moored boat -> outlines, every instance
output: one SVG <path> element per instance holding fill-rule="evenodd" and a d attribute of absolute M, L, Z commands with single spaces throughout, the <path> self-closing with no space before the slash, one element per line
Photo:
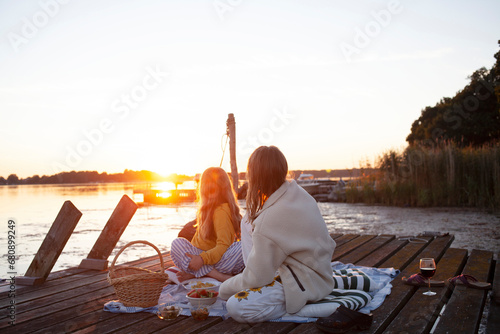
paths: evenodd
<path fill-rule="evenodd" d="M 311 174 L 301 174 L 297 179 L 296 181 L 298 185 L 299 185 L 311 195 L 314 195 L 319 193 L 319 191 L 320 183 L 316 181 L 313 175 Z"/>

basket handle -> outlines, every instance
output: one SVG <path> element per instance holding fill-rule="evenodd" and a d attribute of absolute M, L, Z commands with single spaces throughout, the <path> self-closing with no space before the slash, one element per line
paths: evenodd
<path fill-rule="evenodd" d="M 109 270 L 113 272 L 115 263 L 119 255 L 128 247 L 134 244 L 140 243 L 148 245 L 155 249 L 158 254 L 159 255 L 161 268 L 163 273 L 165 269 L 164 268 L 164 264 L 162 256 L 160 250 L 153 244 L 147 241 L 143 240 L 136 240 L 138 241 L 133 241 L 128 243 L 122 247 L 118 253 L 115 256 L 113 260 L 109 269 Z"/>

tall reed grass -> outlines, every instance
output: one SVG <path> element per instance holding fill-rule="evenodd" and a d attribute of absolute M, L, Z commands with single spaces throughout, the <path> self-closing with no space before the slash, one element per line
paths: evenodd
<path fill-rule="evenodd" d="M 391 150 L 382 154 L 377 160 L 375 172 L 364 175 L 355 182 L 350 183 L 346 190 L 346 201 L 351 202 L 379 203 L 390 205 L 417 206 L 454 206 L 475 207 L 496 210 L 500 209 L 500 143 L 491 144 L 478 148 L 467 147 L 463 149 L 452 143 L 447 143 L 431 148 L 412 146 L 402 151 Z"/>

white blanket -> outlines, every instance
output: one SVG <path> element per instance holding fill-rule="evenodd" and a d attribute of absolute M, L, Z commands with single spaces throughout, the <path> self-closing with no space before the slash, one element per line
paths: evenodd
<path fill-rule="evenodd" d="M 363 296 L 368 295 L 367 303 L 359 304 L 362 308 L 357 311 L 364 313 L 369 313 L 380 306 L 391 291 L 392 285 L 389 283 L 399 274 L 399 270 L 392 268 L 377 268 L 357 266 L 350 264 L 346 264 L 336 261 L 331 264 L 333 270 L 338 271 L 349 269 L 354 269 L 362 271 L 372 282 L 376 284 L 377 289 L 369 292 L 363 292 L 359 290 L 355 290 L 335 289 L 332 294 L 318 303 L 310 304 L 306 305 L 301 311 L 295 314 L 289 314 L 271 321 L 280 322 L 295 322 L 299 323 L 312 322 L 316 321 L 318 317 L 312 317 L 311 314 L 319 315 L 324 307 L 326 303 L 337 303 L 333 297 L 347 295 L 351 295 L 355 292 L 361 292 Z M 179 283 L 175 274 L 177 268 L 169 268 L 166 271 L 172 281 L 177 283 L 165 286 L 159 299 L 159 304 L 165 303 L 169 305 L 176 305 L 184 308 L 180 314 L 190 316 L 189 304 L 186 295 L 188 291 L 184 285 L 188 282 Z M 146 312 L 157 313 L 158 306 L 146 308 L 134 307 L 127 307 L 118 301 L 109 301 L 104 306 L 104 310 L 115 313 L 125 313 Z M 226 320 L 229 317 L 225 306 L 226 302 L 219 298 L 216 303 L 210 308 L 210 316 L 219 316 Z M 213 279 L 207 278 L 203 278 L 203 282 L 208 282 Z M 338 303 L 342 304 L 343 300 Z"/>

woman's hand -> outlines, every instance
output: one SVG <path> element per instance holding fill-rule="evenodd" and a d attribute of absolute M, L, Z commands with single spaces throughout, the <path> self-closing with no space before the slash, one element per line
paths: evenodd
<path fill-rule="evenodd" d="M 194 271 L 196 271 L 200 269 L 204 264 L 203 258 L 200 256 L 187 253 L 185 255 L 191 258 L 191 260 L 188 266 L 188 268 Z"/>

